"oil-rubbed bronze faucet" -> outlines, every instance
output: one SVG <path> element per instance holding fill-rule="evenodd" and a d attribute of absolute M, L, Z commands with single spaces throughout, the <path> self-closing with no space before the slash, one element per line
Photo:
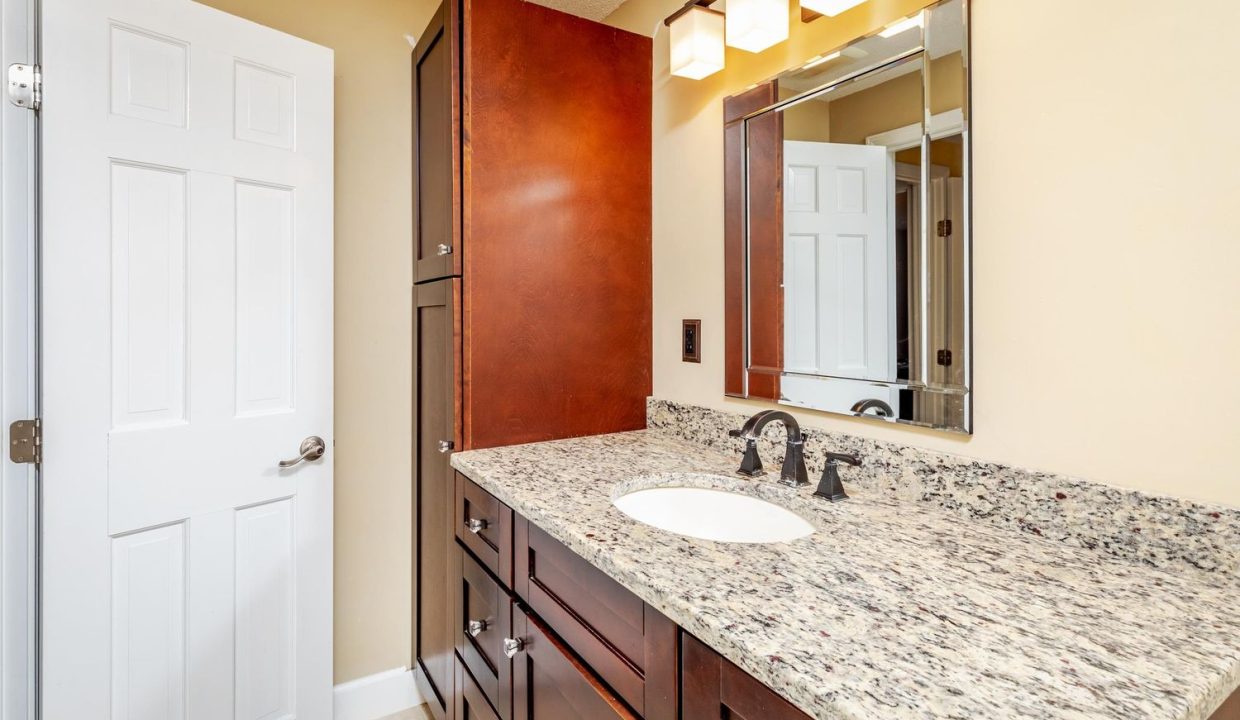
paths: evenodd
<path fill-rule="evenodd" d="M 766 410 L 758 413 L 751 417 L 740 430 L 731 430 L 729 436 L 743 438 L 746 444 L 741 466 L 737 472 L 750 477 L 757 477 L 764 473 L 757 449 L 757 441 L 766 425 L 777 420 L 784 424 L 787 437 L 787 448 L 781 472 L 780 482 L 793 487 L 805 486 L 809 484 L 804 458 L 804 437 L 798 423 L 793 416 L 786 412 L 777 410 Z"/>
<path fill-rule="evenodd" d="M 844 462 L 853 466 L 858 466 L 862 463 L 860 457 L 842 453 L 828 452 L 826 455 L 827 459 L 821 479 L 814 495 L 825 498 L 833 502 L 848 499 L 841 482 L 838 471 L 838 462 Z"/>

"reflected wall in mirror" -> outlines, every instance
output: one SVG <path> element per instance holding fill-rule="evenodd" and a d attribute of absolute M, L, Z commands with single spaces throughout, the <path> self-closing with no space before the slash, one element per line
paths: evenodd
<path fill-rule="evenodd" d="M 725 101 L 727 265 L 727 394 L 970 433 L 970 280 L 967 13 L 963 0 L 948 0 Z"/>

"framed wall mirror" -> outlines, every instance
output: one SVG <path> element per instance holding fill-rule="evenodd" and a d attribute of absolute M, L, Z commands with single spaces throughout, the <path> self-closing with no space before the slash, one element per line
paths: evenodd
<path fill-rule="evenodd" d="M 971 276 L 968 15 L 966 0 L 945 0 L 725 100 L 726 394 L 769 399 L 783 404 L 966 433 L 971 432 Z"/>

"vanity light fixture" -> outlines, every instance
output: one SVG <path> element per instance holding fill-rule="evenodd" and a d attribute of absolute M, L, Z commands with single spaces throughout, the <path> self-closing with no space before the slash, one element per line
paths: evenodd
<path fill-rule="evenodd" d="M 755 53 L 762 51 L 789 38 L 789 12 L 787 0 L 728 0 L 725 22 L 726 29 L 725 38 L 728 46 Z"/>
<path fill-rule="evenodd" d="M 833 17 L 843 12 L 864 2 L 866 0 L 801 0 L 801 7 L 822 15 Z"/>
<path fill-rule="evenodd" d="M 686 5 L 664 21 L 670 31 L 670 71 L 672 75 L 694 79 L 702 79 L 724 68 L 724 14 L 708 7 L 715 0 L 691 0 Z"/>
<path fill-rule="evenodd" d="M 884 38 L 889 38 L 909 30 L 922 27 L 922 15 L 918 14 L 887 26 L 878 34 Z"/>

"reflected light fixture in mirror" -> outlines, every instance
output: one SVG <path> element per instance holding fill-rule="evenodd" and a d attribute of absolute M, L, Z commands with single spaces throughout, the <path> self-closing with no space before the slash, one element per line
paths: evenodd
<path fill-rule="evenodd" d="M 762 51 L 788 39 L 789 35 L 789 8 L 786 0 L 728 0 L 725 17 L 726 42 L 728 46 L 755 53 Z"/>
<path fill-rule="evenodd" d="M 724 14 L 706 7 L 714 0 L 697 1 L 693 0 L 680 11 L 665 20 L 670 32 L 670 71 L 672 75 L 698 80 L 724 69 Z"/>
<path fill-rule="evenodd" d="M 910 30 L 921 28 L 923 24 L 922 16 L 920 14 L 889 25 L 879 32 L 879 36 L 885 39 L 890 38 Z"/>
<path fill-rule="evenodd" d="M 801 0 L 800 7 L 829 17 L 833 17 L 843 12 L 864 2 L 866 0 Z"/>

